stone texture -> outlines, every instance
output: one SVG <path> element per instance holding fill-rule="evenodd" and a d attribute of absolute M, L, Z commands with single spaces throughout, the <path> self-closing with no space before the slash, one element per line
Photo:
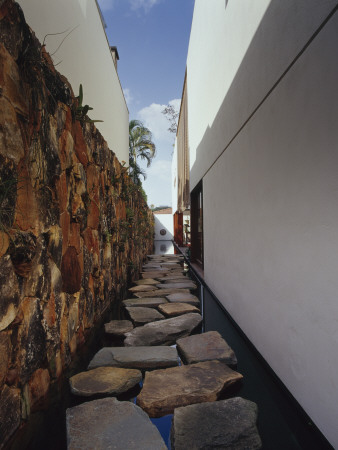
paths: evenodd
<path fill-rule="evenodd" d="M 11 352 L 10 353 L 11 347 L 10 337 L 8 333 L 4 332 L 0 333 L 0 390 L 2 386 L 6 376 L 8 368 L 8 364 L 10 360 Z"/>
<path fill-rule="evenodd" d="M 253 450 L 262 448 L 261 440 L 256 426 L 257 418 L 257 404 L 239 397 L 229 399 L 216 402 L 196 404 L 175 409 L 172 423 L 171 434 L 171 450 L 201 449 L 229 449 L 236 450 L 251 449 Z"/>
<path fill-rule="evenodd" d="M 75 395 L 88 397 L 93 395 L 110 394 L 117 395 L 127 391 L 139 383 L 142 379 L 142 374 L 140 370 L 119 368 L 115 367 L 100 367 L 75 375 L 69 379 L 71 391 Z"/>
<path fill-rule="evenodd" d="M 167 300 L 163 297 L 164 298 L 158 297 L 154 297 L 150 298 L 143 298 L 131 299 L 127 299 L 122 302 L 125 307 L 151 307 L 156 308 L 158 305 L 167 303 Z"/>
<path fill-rule="evenodd" d="M 182 274 L 177 274 L 179 275 L 168 275 L 164 277 L 157 278 L 158 281 L 168 284 L 167 283 L 177 282 L 190 281 L 190 279 L 186 276 Z"/>
<path fill-rule="evenodd" d="M 126 334 L 126 338 L 124 342 L 124 346 L 166 345 L 170 345 L 175 344 L 176 340 L 182 337 L 190 335 L 193 330 L 201 323 L 202 319 L 201 314 L 192 313 L 183 315 L 146 324 L 144 326 L 136 328 L 132 331 Z"/>
<path fill-rule="evenodd" d="M 77 449 L 86 450 L 93 450 L 120 449 L 137 450 L 143 449 L 152 450 L 163 450 L 167 449 L 157 428 L 151 422 L 146 414 L 138 407 L 130 402 L 120 402 L 114 398 L 107 398 L 84 403 L 81 405 L 68 409 L 66 414 L 67 432 L 67 446 L 68 450 L 73 450 Z"/>
<path fill-rule="evenodd" d="M 152 278 L 147 278 L 145 279 L 141 279 L 137 281 L 133 282 L 137 285 L 154 285 L 158 284 L 157 280 L 151 279 Z"/>
<path fill-rule="evenodd" d="M 156 291 L 157 289 L 158 288 L 153 285 L 138 285 L 128 289 L 128 291 L 132 293 L 141 292 L 152 291 Z"/>
<path fill-rule="evenodd" d="M 126 307 L 126 311 L 127 310 L 129 315 L 135 326 L 138 326 L 143 325 L 147 323 L 156 321 L 161 320 L 165 318 L 162 314 L 155 309 L 154 308 L 140 307 Z"/>
<path fill-rule="evenodd" d="M 222 362 L 216 361 L 208 361 L 190 365 L 153 371 L 146 373 L 142 391 L 137 398 L 137 404 L 145 410 L 150 417 L 159 417 L 173 413 L 174 409 L 181 406 L 198 403 L 216 401 L 227 389 L 242 379 L 242 375 L 234 371 Z"/>
<path fill-rule="evenodd" d="M 133 368 L 141 370 L 151 370 L 159 368 L 164 368 L 177 366 L 179 360 L 176 348 L 164 346 L 154 346 L 150 347 L 146 346 L 139 346 L 137 347 L 106 347 L 100 350 L 93 358 L 88 367 L 89 370 L 98 367 L 108 366 L 112 367 Z"/>
<path fill-rule="evenodd" d="M 119 337 L 120 336 L 125 336 L 125 334 L 133 329 L 134 327 L 131 321 L 127 320 L 113 320 L 104 325 L 105 333 L 110 335 Z"/>
<path fill-rule="evenodd" d="M 168 271 L 164 271 L 164 270 L 162 271 L 147 271 L 141 272 L 141 275 L 142 279 L 153 278 L 162 277 L 166 274 L 170 272 Z"/>
<path fill-rule="evenodd" d="M 190 364 L 198 362 L 213 360 L 219 360 L 230 366 L 237 366 L 237 359 L 233 351 L 217 331 L 211 331 L 201 334 L 187 337 L 177 340 L 177 348 L 182 360 L 186 364 Z"/>
<path fill-rule="evenodd" d="M 30 413 L 43 408 L 47 399 L 47 395 L 49 390 L 50 384 L 50 376 L 48 370 L 40 368 L 34 372 L 28 384 L 29 388 L 29 393 Z"/>
<path fill-rule="evenodd" d="M 179 282 L 174 282 L 161 284 L 157 284 L 156 287 L 158 287 L 160 289 L 196 289 L 196 284 L 188 280 L 189 281 Z"/>
<path fill-rule="evenodd" d="M 166 294 L 166 299 L 171 303 L 186 303 L 190 304 L 194 306 L 199 306 L 200 302 L 198 298 L 189 292 L 180 292 L 178 293 L 174 293 L 167 295 Z"/>
<path fill-rule="evenodd" d="M 15 318 L 17 311 L 20 298 L 19 285 L 9 254 L 0 259 L 0 300 L 1 298 L 0 307 L 0 331 L 5 329 Z"/>
<path fill-rule="evenodd" d="M 165 297 L 171 294 L 186 294 L 190 293 L 188 289 L 171 289 L 168 288 L 164 289 L 159 289 L 155 291 L 141 292 L 134 293 L 135 296 L 139 298 L 150 297 L 161 297 L 161 296 Z"/>
<path fill-rule="evenodd" d="M 77 255 L 76 248 L 70 245 L 65 253 L 62 258 L 61 269 L 62 278 L 63 282 L 63 291 L 72 294 L 79 291 L 81 286 L 81 282 L 82 274 Z"/>
<path fill-rule="evenodd" d="M 12 389 L 5 385 L 0 395 L 0 443 L 1 449 L 4 443 L 8 440 L 20 425 L 21 415 L 21 410 L 20 389 Z"/>
<path fill-rule="evenodd" d="M 165 316 L 172 317 L 194 312 L 199 313 L 199 309 L 195 306 L 191 305 L 187 303 L 166 303 L 168 304 L 163 304 L 158 306 L 159 311 L 163 313 Z"/>

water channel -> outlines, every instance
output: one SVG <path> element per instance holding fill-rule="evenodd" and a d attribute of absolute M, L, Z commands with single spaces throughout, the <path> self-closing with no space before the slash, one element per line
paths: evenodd
<path fill-rule="evenodd" d="M 203 317 L 203 331 L 218 331 L 236 353 L 238 364 L 237 371 L 244 376 L 243 384 L 233 394 L 255 402 L 258 406 L 258 427 L 264 450 L 324 450 L 332 448 L 299 406 L 246 338 L 242 332 L 229 316 L 218 300 L 188 263 L 189 275 L 198 284 L 197 295 L 201 298 Z M 48 410 L 32 414 L 28 424 L 15 438 L 7 448 L 11 450 L 63 450 L 67 448 L 65 415 L 66 409 L 88 400 L 71 395 L 68 382 L 69 376 L 84 370 L 95 353 L 104 346 L 117 344 L 108 342 L 103 334 L 103 323 L 116 317 L 116 312 L 110 311 L 93 332 L 91 338 L 59 385 L 54 387 L 54 393 Z M 158 419 L 150 419 L 158 428 L 165 442 L 170 450 L 170 431 L 172 414 Z M 155 254 L 174 254 L 174 248 L 172 242 L 160 241 L 155 244 Z M 140 390 L 140 387 L 122 395 L 117 399 L 134 401 Z"/>

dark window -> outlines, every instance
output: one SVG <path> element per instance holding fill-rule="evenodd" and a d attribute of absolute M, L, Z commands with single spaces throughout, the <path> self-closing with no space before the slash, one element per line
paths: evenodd
<path fill-rule="evenodd" d="M 191 192 L 191 257 L 192 261 L 198 264 L 203 268 L 203 224 L 203 191 L 202 182 L 200 182 L 195 189 Z"/>

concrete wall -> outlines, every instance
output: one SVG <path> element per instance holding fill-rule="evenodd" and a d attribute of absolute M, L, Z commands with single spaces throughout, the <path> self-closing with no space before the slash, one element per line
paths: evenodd
<path fill-rule="evenodd" d="M 172 175 L 171 181 L 172 181 L 171 185 L 172 205 L 172 211 L 175 212 L 177 211 L 178 201 L 178 176 L 177 155 L 177 139 L 175 139 L 175 143 L 174 150 L 172 158 L 172 163 L 171 167 Z"/>
<path fill-rule="evenodd" d="M 338 290 L 338 176 L 338 128 L 336 122 L 338 115 L 338 65 L 336 46 L 338 38 L 338 13 L 332 16 L 310 43 L 310 38 L 337 4 L 337 1 L 247 1 L 227 2 L 215 0 L 211 8 L 209 2 L 196 0 L 187 67 L 189 98 L 189 137 L 191 152 L 191 189 L 203 178 L 205 277 L 206 281 L 253 343 L 333 446 L 338 448 L 338 431 L 336 425 L 338 398 L 337 374 L 338 312 L 337 294 Z M 300 50 L 308 43 L 308 47 L 299 55 Z"/>
<path fill-rule="evenodd" d="M 90 118 L 105 121 L 96 125 L 104 136 L 110 148 L 120 160 L 128 161 L 129 144 L 128 140 L 129 126 L 129 114 L 104 29 L 96 2 L 92 0 L 19 0 L 18 2 L 23 10 L 27 21 L 36 34 L 41 43 L 45 40 L 47 50 L 51 55 L 58 71 L 67 77 L 73 88 L 75 95 L 78 95 L 79 84 L 83 84 L 84 96 L 84 103 L 94 108 L 89 113 Z M 54 36 L 45 36 L 51 33 L 60 33 L 75 28 L 65 40 L 57 51 L 58 46 L 67 33 Z"/>
<path fill-rule="evenodd" d="M 171 214 L 156 214 L 155 212 L 154 216 L 155 220 L 155 233 L 154 240 L 158 240 L 169 241 L 173 239 L 173 215 Z M 163 228 L 166 232 L 166 235 L 161 235 L 160 232 Z"/>

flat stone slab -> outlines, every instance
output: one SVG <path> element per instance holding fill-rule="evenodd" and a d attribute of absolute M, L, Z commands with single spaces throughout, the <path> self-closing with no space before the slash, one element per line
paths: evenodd
<path fill-rule="evenodd" d="M 128 291 L 133 293 L 143 291 L 141 292 L 149 291 L 153 291 L 157 290 L 157 287 L 154 285 L 136 285 L 138 286 L 134 286 L 128 289 Z"/>
<path fill-rule="evenodd" d="M 134 284 L 139 285 L 154 285 L 158 284 L 157 280 L 149 278 L 145 278 L 147 279 L 141 279 L 137 281 L 134 282 Z"/>
<path fill-rule="evenodd" d="M 200 302 L 198 298 L 189 292 L 181 292 L 179 293 L 173 293 L 166 296 L 166 298 L 169 302 L 174 303 L 178 303 L 176 302 L 183 303 L 187 303 L 196 306 L 200 305 Z"/>
<path fill-rule="evenodd" d="M 149 297 L 151 298 L 146 297 L 146 298 L 127 299 L 122 302 L 125 307 L 150 307 L 155 308 L 160 304 L 166 304 L 167 300 L 163 297 Z"/>
<path fill-rule="evenodd" d="M 137 404 L 143 408 L 150 417 L 159 417 L 173 413 L 174 409 L 181 406 L 198 403 L 216 401 L 229 387 L 238 382 L 244 377 L 240 374 L 232 370 L 225 363 L 218 361 L 207 361 L 199 363 L 161 370 L 146 373 L 142 390 L 137 399 Z"/>
<path fill-rule="evenodd" d="M 171 294 L 179 294 L 190 293 L 189 289 L 175 289 L 167 288 L 165 289 L 158 289 L 157 291 L 151 292 L 153 291 L 145 292 L 140 292 L 134 293 L 135 296 L 139 298 L 146 297 L 161 297 L 161 296 L 165 297 Z"/>
<path fill-rule="evenodd" d="M 195 404 L 175 409 L 172 423 L 171 434 L 171 448 L 175 450 L 198 449 L 227 449 L 240 450 L 247 449 L 254 450 L 262 448 L 261 440 L 256 426 L 258 409 L 256 404 L 240 397 L 236 397 L 227 400 L 223 400 L 216 402 Z"/>
<path fill-rule="evenodd" d="M 162 314 L 154 308 L 142 307 L 136 306 L 138 307 L 126 307 L 126 311 L 127 310 L 129 315 L 135 326 L 143 325 L 147 323 L 156 321 L 161 320 L 165 318 L 163 314 Z"/>
<path fill-rule="evenodd" d="M 180 275 L 169 275 L 162 277 L 157 278 L 158 281 L 166 283 L 176 281 L 180 282 L 189 280 L 188 277 L 182 274 L 178 274 Z M 158 282 L 155 283 L 158 284 Z"/>
<path fill-rule="evenodd" d="M 89 396 L 103 394 L 112 394 L 117 395 L 127 391 L 139 383 L 142 379 L 142 374 L 141 370 L 112 367 L 99 367 L 86 372 L 82 372 L 74 376 L 69 379 L 71 391 L 75 395 L 88 397 Z"/>
<path fill-rule="evenodd" d="M 201 315 L 196 313 L 187 314 L 146 324 L 144 326 L 135 328 L 130 332 L 126 334 L 126 338 L 124 342 L 124 346 L 137 346 L 170 345 L 175 344 L 176 340 L 182 337 L 190 335 L 193 330 L 201 323 L 202 319 Z"/>
<path fill-rule="evenodd" d="M 161 284 L 157 284 L 156 287 L 160 289 L 196 289 L 196 284 L 191 281 L 184 281 L 182 282 L 174 282 Z"/>
<path fill-rule="evenodd" d="M 104 325 L 105 333 L 114 336 L 125 336 L 125 333 L 131 331 L 134 327 L 131 321 L 127 320 L 113 320 Z"/>
<path fill-rule="evenodd" d="M 187 303 L 166 303 L 168 304 L 159 305 L 158 307 L 159 311 L 163 313 L 165 316 L 172 317 L 193 312 L 200 313 L 199 309 L 195 306 L 191 305 Z"/>
<path fill-rule="evenodd" d="M 141 275 L 142 279 L 151 278 L 163 277 L 166 274 L 170 272 L 168 271 L 144 271 L 140 273 L 142 274 Z"/>
<path fill-rule="evenodd" d="M 88 367 L 89 370 L 98 367 L 112 367 L 133 368 L 141 370 L 150 370 L 178 366 L 179 359 L 178 354 L 176 349 L 168 346 L 139 346 L 137 347 L 105 347 L 95 354 Z"/>
<path fill-rule="evenodd" d="M 177 340 L 177 348 L 182 360 L 186 364 L 190 364 L 198 362 L 213 360 L 219 360 L 230 366 L 237 366 L 237 359 L 234 352 L 227 343 L 217 331 L 212 331 L 201 334 L 187 337 Z"/>
<path fill-rule="evenodd" d="M 118 449 L 138 450 L 142 449 L 153 450 L 166 450 L 167 448 L 157 428 L 152 423 L 147 415 L 137 406 L 130 402 L 120 402 L 114 398 L 106 398 L 87 402 L 75 407 L 67 409 L 66 415 L 67 435 L 67 450 L 95 450 Z"/>

